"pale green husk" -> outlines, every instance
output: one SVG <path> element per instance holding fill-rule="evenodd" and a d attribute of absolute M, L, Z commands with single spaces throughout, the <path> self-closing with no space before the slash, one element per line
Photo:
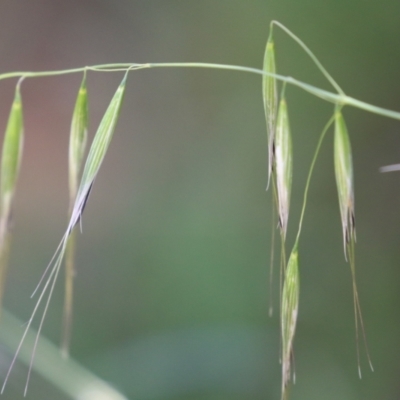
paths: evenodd
<path fill-rule="evenodd" d="M 23 141 L 23 112 L 20 91 L 20 81 L 16 87 L 15 94 L 8 121 L 4 137 L 2 153 L 0 177 L 0 201 L 1 205 L 0 224 L 0 312 L 1 312 L 8 261 L 11 242 L 11 230 L 10 223 L 12 211 L 12 205 L 22 157 Z"/>
<path fill-rule="evenodd" d="M 293 347 L 293 343 L 297 321 L 299 298 L 299 288 L 300 284 L 299 279 L 298 258 L 297 241 L 289 258 L 285 274 L 284 284 L 282 293 L 281 318 L 282 340 L 282 399 L 284 399 L 290 381 L 291 373 L 291 360 Z"/>
<path fill-rule="evenodd" d="M 19 84 L 16 87 L 15 95 L 8 121 L 4 139 L 1 164 L 1 176 L 0 193 L 2 211 L 2 215 L 8 214 L 10 211 L 11 204 L 15 189 L 22 157 L 23 141 L 23 112 Z"/>
<path fill-rule="evenodd" d="M 86 161 L 81 181 L 73 208 L 69 226 L 69 230 L 71 230 L 79 220 L 84 208 L 92 186 L 102 163 L 112 137 L 119 115 L 125 90 L 125 87 L 127 76 L 126 74 L 111 101 L 102 119 L 92 144 Z"/>
<path fill-rule="evenodd" d="M 268 186 L 273 168 L 274 156 L 274 142 L 276 123 L 276 118 L 278 105 L 277 84 L 276 77 L 272 76 L 263 75 L 263 82 L 262 86 L 263 90 L 263 97 L 266 121 L 267 126 L 268 146 L 269 165 L 268 168 Z M 264 56 L 263 71 L 273 74 L 276 74 L 275 54 L 274 49 L 274 43 L 271 36 L 267 42 L 266 48 Z"/>
<path fill-rule="evenodd" d="M 73 113 L 70 132 L 69 151 L 69 212 L 71 215 L 78 188 L 79 176 L 85 151 L 88 132 L 88 97 L 86 83 L 86 74 L 85 72 L 77 96 Z M 68 357 L 72 326 L 73 298 L 73 294 L 75 270 L 75 259 L 76 235 L 73 231 L 69 237 L 65 257 L 65 291 L 64 300 L 63 323 L 61 346 L 62 353 L 64 357 Z"/>
<path fill-rule="evenodd" d="M 345 254 L 346 256 L 346 246 L 351 240 L 355 239 L 355 225 L 354 202 L 354 192 L 353 173 L 352 156 L 350 140 L 345 122 L 341 112 L 336 110 L 335 115 L 334 153 L 334 160 L 335 174 L 338 193 L 340 211 L 342 224 L 344 248 Z"/>
<path fill-rule="evenodd" d="M 69 188 L 71 201 L 74 201 L 78 189 L 79 175 L 86 146 L 88 131 L 88 99 L 86 83 L 86 75 L 84 75 L 76 100 L 70 130 L 69 153 Z"/>
<path fill-rule="evenodd" d="M 278 205 L 280 224 L 284 238 L 286 236 L 289 212 L 292 181 L 293 167 L 292 141 L 290 129 L 288 113 L 286 100 L 282 96 L 279 106 L 275 140 L 275 165 L 278 196 Z"/>

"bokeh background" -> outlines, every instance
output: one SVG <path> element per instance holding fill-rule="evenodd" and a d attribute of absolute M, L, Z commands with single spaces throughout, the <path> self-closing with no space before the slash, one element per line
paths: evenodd
<path fill-rule="evenodd" d="M 161 69 L 133 72 L 130 76 L 120 121 L 86 209 L 78 246 L 74 325 L 71 354 L 75 360 L 134 400 L 199 400 L 280 399 L 279 324 L 277 313 L 268 318 L 271 197 L 265 190 L 267 178 L 267 144 L 259 76 L 234 72 L 192 69 Z M 0 5 L 0 71 L 49 70 L 111 62 L 135 62 L 200 61 L 261 67 L 270 19 L 280 20 L 305 41 L 349 95 L 388 108 L 400 110 L 400 3 L 396 0 L 369 2 L 359 0 L 199 1 L 3 0 Z M 344 112 L 353 145 L 356 193 L 358 287 L 375 373 L 369 372 L 363 345 L 360 341 L 363 379 L 358 379 L 350 269 L 344 260 L 332 154 L 332 134 L 326 138 L 313 178 L 300 247 L 301 294 L 295 350 L 296 382 L 291 393 L 291 399 L 368 400 L 400 398 L 400 290 L 400 213 L 400 174 L 379 174 L 379 166 L 400 162 L 400 122 L 348 108 Z M 81 78 L 80 74 L 24 81 L 23 88 L 26 140 L 15 210 L 14 239 L 4 306 L 22 321 L 27 321 L 34 305 L 30 295 L 63 234 L 67 218 L 67 149 L 71 114 Z M 294 184 L 287 246 L 293 245 L 306 176 L 319 133 L 332 112 L 332 106 L 291 86 L 287 91 L 294 144 Z M 278 71 L 327 89 L 331 89 L 304 53 L 280 31 L 275 32 Z M 88 77 L 91 138 L 122 75 L 91 72 Z M 63 277 L 60 277 L 42 335 L 59 344 L 63 296 Z M 28 399 L 64 399 L 69 398 L 41 374 L 33 373 Z M 27 366 L 18 361 L 3 399 L 22 399 Z M 0 131 L 4 131 L 16 80 L 0 81 Z M 0 342 L 0 375 L 4 378 L 14 350 Z M 275 279 L 273 297 L 277 310 L 279 282 Z"/>

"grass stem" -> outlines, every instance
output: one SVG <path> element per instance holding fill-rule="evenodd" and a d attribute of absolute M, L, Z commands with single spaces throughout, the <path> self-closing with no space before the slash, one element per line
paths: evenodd
<path fill-rule="evenodd" d="M 20 77 L 29 78 L 46 77 L 79 73 L 90 70 L 100 72 L 112 72 L 153 68 L 203 68 L 228 70 L 240 72 L 244 72 L 273 77 L 282 82 L 296 86 L 305 91 L 326 101 L 342 106 L 351 106 L 362 110 L 393 119 L 400 120 L 400 112 L 387 109 L 367 103 L 343 94 L 333 93 L 316 87 L 298 80 L 290 76 L 284 76 L 277 74 L 268 73 L 260 69 L 250 67 L 233 65 L 194 62 L 188 63 L 149 63 L 145 64 L 127 63 L 103 64 L 70 69 L 51 71 L 43 71 L 33 72 L 29 71 L 13 72 L 0 74 L 0 80 Z"/>
<path fill-rule="evenodd" d="M 325 126 L 322 132 L 318 141 L 317 145 L 310 167 L 307 178 L 303 199 L 303 203 L 300 217 L 298 230 L 295 243 L 298 243 L 302 227 L 307 201 L 308 192 L 313 171 L 323 140 L 325 137 L 327 132 L 334 121 L 335 116 L 333 115 L 329 120 Z"/>

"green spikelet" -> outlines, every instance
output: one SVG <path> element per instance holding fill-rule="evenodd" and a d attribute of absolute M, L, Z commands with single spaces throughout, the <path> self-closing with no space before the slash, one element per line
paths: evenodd
<path fill-rule="evenodd" d="M 19 82 L 16 87 L 14 100 L 11 108 L 4 138 L 1 163 L 0 180 L 0 202 L 1 206 L 0 227 L 0 312 L 2 305 L 2 298 L 3 298 L 11 239 L 11 228 L 10 224 L 11 220 L 12 206 L 14 196 L 22 158 L 23 140 L 23 113 Z"/>
<path fill-rule="evenodd" d="M 297 243 L 296 243 L 291 253 L 286 270 L 282 295 L 281 325 L 282 335 L 282 399 L 286 399 L 290 380 L 291 378 L 291 360 L 297 319 L 299 299 L 299 288 L 300 284 L 299 280 L 298 257 Z"/>
<path fill-rule="evenodd" d="M 79 177 L 83 158 L 86 146 L 88 131 L 88 99 L 86 83 L 86 75 L 85 73 L 79 89 L 73 113 L 70 132 L 69 151 L 69 214 L 71 214 L 78 189 Z M 61 346 L 62 353 L 64 357 L 68 357 L 72 325 L 73 299 L 73 294 L 75 270 L 75 259 L 76 235 L 73 231 L 68 239 L 65 258 L 65 289 L 63 319 L 63 324 Z"/>
<path fill-rule="evenodd" d="M 284 237 L 286 236 L 288 222 L 293 170 L 293 162 L 292 141 L 288 115 L 287 104 L 284 96 L 282 96 L 279 106 L 278 116 L 275 141 L 275 164 L 278 198 L 278 210 L 281 229 Z"/>
<path fill-rule="evenodd" d="M 336 182 L 337 186 L 343 235 L 344 251 L 347 259 L 346 248 L 348 243 L 355 239 L 355 224 L 354 201 L 354 191 L 353 170 L 351 146 L 347 128 L 343 117 L 341 111 L 335 111 L 335 118 L 334 151 L 334 162 Z"/>
<path fill-rule="evenodd" d="M 269 165 L 268 168 L 268 187 L 273 167 L 274 157 L 274 144 L 277 110 L 278 106 L 277 83 L 276 78 L 272 76 L 263 75 L 263 97 L 266 121 L 267 126 L 268 146 Z M 276 70 L 275 58 L 274 43 L 271 35 L 268 39 L 264 56 L 263 70 L 268 73 L 275 74 Z"/>

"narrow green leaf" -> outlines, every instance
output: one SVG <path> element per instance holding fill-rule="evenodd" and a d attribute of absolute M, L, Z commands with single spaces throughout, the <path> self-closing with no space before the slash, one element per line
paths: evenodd
<path fill-rule="evenodd" d="M 274 142 L 277 110 L 278 106 L 277 83 L 276 78 L 272 76 L 263 75 L 263 82 L 262 82 L 264 106 L 267 126 L 268 146 L 269 163 L 268 172 L 268 187 L 269 185 L 270 177 L 272 172 L 274 159 Z M 264 55 L 263 70 L 268 73 L 275 74 L 276 70 L 275 58 L 274 43 L 271 36 L 270 36 L 267 42 L 265 53 Z"/>
<path fill-rule="evenodd" d="M 278 205 L 280 225 L 284 237 L 286 236 L 289 212 L 292 181 L 293 167 L 292 141 L 290 129 L 286 99 L 282 96 L 279 106 L 275 142 L 275 162 L 278 197 Z"/>
<path fill-rule="evenodd" d="M 286 394 L 291 376 L 291 361 L 295 332 L 297 321 L 299 298 L 299 290 L 300 284 L 299 279 L 298 258 L 297 241 L 291 253 L 286 270 L 282 295 L 281 325 L 282 333 L 282 399 L 286 398 Z"/>
<path fill-rule="evenodd" d="M 338 193 L 339 203 L 342 225 L 345 257 L 347 258 L 346 251 L 346 245 L 353 239 L 355 239 L 355 225 L 354 202 L 354 190 L 353 175 L 352 154 L 350 141 L 346 125 L 343 117 L 341 111 L 335 111 L 335 118 L 334 151 L 334 160 L 335 174 Z"/>

